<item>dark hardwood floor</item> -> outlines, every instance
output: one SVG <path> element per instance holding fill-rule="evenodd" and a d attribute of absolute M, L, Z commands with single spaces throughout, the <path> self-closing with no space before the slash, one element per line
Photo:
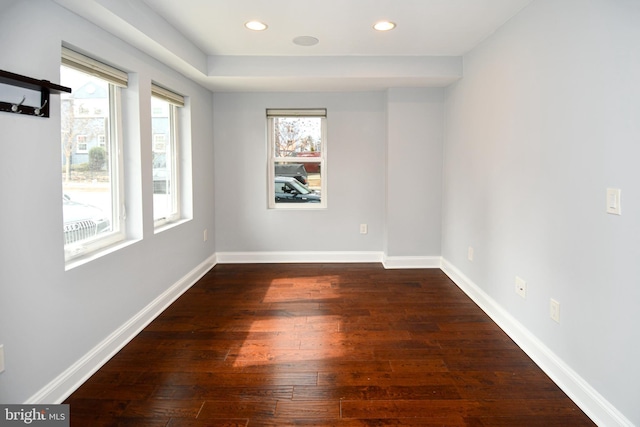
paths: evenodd
<path fill-rule="evenodd" d="M 71 406 L 71 425 L 81 427 L 122 426 L 195 427 L 208 426 L 431 426 L 594 426 L 591 421 L 492 321 L 439 270 L 386 270 L 377 264 L 265 264 L 256 265 L 217 265 L 64 402 Z"/>

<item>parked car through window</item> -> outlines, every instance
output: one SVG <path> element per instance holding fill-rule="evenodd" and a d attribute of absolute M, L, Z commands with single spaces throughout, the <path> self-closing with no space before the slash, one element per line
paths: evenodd
<path fill-rule="evenodd" d="M 63 216 L 65 241 L 65 245 L 71 244 L 80 241 L 88 240 L 111 230 L 111 225 L 108 216 L 101 210 L 97 207 L 77 202 L 71 200 L 66 194 L 63 198 Z"/>
<path fill-rule="evenodd" d="M 321 203 L 321 195 L 317 192 L 313 191 L 293 177 L 276 177 L 275 178 L 275 203 Z"/>

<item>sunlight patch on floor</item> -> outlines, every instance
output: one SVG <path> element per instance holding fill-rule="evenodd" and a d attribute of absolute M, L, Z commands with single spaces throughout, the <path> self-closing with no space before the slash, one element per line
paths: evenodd
<path fill-rule="evenodd" d="M 326 358 L 342 357 L 345 349 L 338 344 L 341 340 L 341 316 L 332 313 L 340 293 L 340 276 L 336 275 L 279 278 L 272 281 L 262 300 L 264 308 L 256 311 L 255 318 L 247 330 L 248 336 L 257 336 L 262 333 L 270 334 L 268 340 L 247 339 L 233 356 L 235 367 L 243 367 L 251 365 L 279 364 L 284 363 L 299 363 L 307 361 L 320 361 Z"/>

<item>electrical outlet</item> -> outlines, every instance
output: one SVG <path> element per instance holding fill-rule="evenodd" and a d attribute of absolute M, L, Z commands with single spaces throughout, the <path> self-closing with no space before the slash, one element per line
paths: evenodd
<path fill-rule="evenodd" d="M 203 234 L 203 240 L 205 243 L 208 239 L 208 229 L 204 229 Z"/>
<path fill-rule="evenodd" d="M 367 234 L 368 232 L 368 225 L 366 224 L 360 224 L 360 234 Z"/>
<path fill-rule="evenodd" d="M 1 343 L 0 345 L 0 373 L 4 372 L 5 368 L 4 348 L 4 347 Z"/>
<path fill-rule="evenodd" d="M 550 300 L 550 315 L 551 319 L 558 323 L 560 323 L 560 303 L 552 298 Z"/>
<path fill-rule="evenodd" d="M 468 255 L 467 253 L 468 259 L 469 261 L 473 261 L 474 257 L 474 251 L 473 247 L 468 247 Z"/>
<path fill-rule="evenodd" d="M 517 294 L 526 299 L 526 281 L 525 281 L 521 278 L 516 276 L 515 281 L 515 290 Z"/>

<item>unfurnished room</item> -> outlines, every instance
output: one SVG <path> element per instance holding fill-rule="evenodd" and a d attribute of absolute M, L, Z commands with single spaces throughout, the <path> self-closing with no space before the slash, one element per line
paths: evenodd
<path fill-rule="evenodd" d="M 640 1 L 627 0 L 0 0 L 0 172 L 3 206 L 0 225 L 0 425 L 119 426 L 640 426 L 640 167 Z"/>

